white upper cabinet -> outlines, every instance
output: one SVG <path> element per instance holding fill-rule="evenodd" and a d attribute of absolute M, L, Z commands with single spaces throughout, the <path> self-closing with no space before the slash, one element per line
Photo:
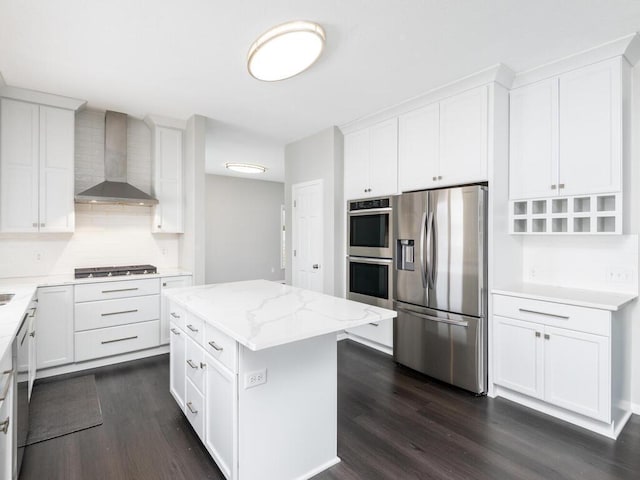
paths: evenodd
<path fill-rule="evenodd" d="M 1 116 L 0 133 L 0 172 L 1 180 L 0 229 L 4 232 L 74 232 L 74 110 L 64 109 L 3 98 L 0 103 Z"/>
<path fill-rule="evenodd" d="M 344 187 L 346 200 L 359 198 L 374 197 L 393 194 L 397 193 L 398 143 L 398 136 L 397 119 L 393 118 L 359 131 L 346 135 L 344 141 Z"/>
<path fill-rule="evenodd" d="M 439 104 L 436 103 L 405 114 L 399 117 L 399 190 L 404 191 L 418 190 L 427 188 L 437 181 L 439 158 Z"/>
<path fill-rule="evenodd" d="M 440 102 L 440 155 L 438 179 L 444 184 L 451 185 L 468 183 L 487 180 L 488 136 L 488 86 L 483 86 L 446 99 Z"/>
<path fill-rule="evenodd" d="M 570 196 L 620 192 L 622 188 L 621 178 L 623 161 L 622 140 L 623 115 L 622 111 L 623 93 L 622 83 L 623 57 L 617 57 L 569 72 L 553 78 L 512 90 L 510 94 L 510 200 L 559 196 Z"/>
<path fill-rule="evenodd" d="M 161 126 L 154 126 L 153 131 L 153 185 L 152 194 L 159 200 L 159 204 L 154 207 L 154 216 L 152 231 L 156 233 L 183 233 L 183 177 L 182 173 L 183 163 L 183 131 L 179 129 Z"/>
<path fill-rule="evenodd" d="M 439 102 L 399 116 L 399 190 L 403 192 L 485 181 L 488 179 L 488 86 L 482 86 L 445 99 Z"/>
<path fill-rule="evenodd" d="M 560 194 L 565 195 L 613 192 L 621 190 L 622 147 L 622 90 L 621 86 L 622 58 L 616 58 L 561 75 L 559 80 L 560 96 L 560 117 L 559 176 Z"/>
<path fill-rule="evenodd" d="M 557 187 L 558 151 L 558 81 L 554 78 L 523 87 L 512 91 L 510 97 L 510 166 L 509 177 L 511 198 L 522 199 L 544 197 L 555 193 Z"/>

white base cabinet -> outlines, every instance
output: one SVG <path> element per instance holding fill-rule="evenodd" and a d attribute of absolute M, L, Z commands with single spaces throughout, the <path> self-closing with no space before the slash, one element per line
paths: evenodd
<path fill-rule="evenodd" d="M 605 435 L 615 439 L 630 415 L 628 372 L 629 353 L 625 338 L 630 332 L 628 321 L 614 312 L 502 295 L 493 295 L 494 384 L 497 394 Z"/>
<path fill-rule="evenodd" d="M 37 368 L 42 369 L 73 363 L 74 359 L 74 318 L 73 285 L 53 287 L 39 287 L 38 292 L 38 319 Z"/>
<path fill-rule="evenodd" d="M 186 372 L 185 366 L 186 358 L 186 354 L 185 335 L 183 331 L 171 322 L 170 327 L 171 334 L 170 341 L 170 392 L 182 410 L 184 410 L 185 406 Z"/>
<path fill-rule="evenodd" d="M 346 330 L 350 339 L 374 348 L 388 354 L 392 354 L 393 344 L 393 319 L 388 319 Z"/>
<path fill-rule="evenodd" d="M 14 367 L 12 357 L 12 349 L 10 348 L 0 360 L 0 372 L 12 372 L 9 374 L 2 374 L 0 377 L 0 393 L 6 392 L 6 396 L 0 402 L 0 479 L 12 479 L 15 460 L 13 453 L 13 449 L 16 438 L 15 419 L 13 414 L 15 397 L 14 392 Z"/>
<path fill-rule="evenodd" d="M 169 289 L 174 288 L 180 288 L 192 286 L 192 275 L 184 275 L 179 276 L 163 277 L 161 281 L 161 291 L 160 332 L 160 343 L 163 345 L 169 343 L 170 339 L 170 332 L 169 327 L 171 319 L 169 309 L 168 300 L 164 297 L 163 293 Z"/>

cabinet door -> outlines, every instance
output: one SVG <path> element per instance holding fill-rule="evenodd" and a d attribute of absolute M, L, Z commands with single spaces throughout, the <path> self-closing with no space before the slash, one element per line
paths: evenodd
<path fill-rule="evenodd" d="M 5 479 L 10 479 L 14 478 L 12 474 L 13 468 L 13 445 L 16 440 L 15 429 L 16 418 L 13 414 L 14 390 L 14 385 L 12 384 L 8 387 L 6 398 L 0 402 L 0 478 Z M 6 375 L 2 375 L 2 380 L 7 381 L 11 380 L 13 384 L 13 378 L 9 379 Z M 0 388 L 4 389 L 5 384 L 0 382 Z"/>
<path fill-rule="evenodd" d="M 378 196 L 396 194 L 398 189 L 398 123 L 396 118 L 372 126 L 370 130 L 369 170 L 369 189 L 368 196 Z"/>
<path fill-rule="evenodd" d="M 609 347 L 609 338 L 601 336 L 546 326 L 544 346 L 545 352 L 545 401 L 575 412 L 607 422 L 611 421 L 610 395 L 611 389 Z"/>
<path fill-rule="evenodd" d="M 622 143 L 622 118 L 621 57 L 586 67 L 560 76 L 560 136 L 559 183 L 565 185 L 559 192 L 564 195 L 575 195 L 621 191 Z"/>
<path fill-rule="evenodd" d="M 180 407 L 184 412 L 185 406 L 186 372 L 186 354 L 185 335 L 182 330 L 178 328 L 175 324 L 171 323 L 170 328 L 171 333 L 170 340 L 170 392 L 173 396 Z"/>
<path fill-rule="evenodd" d="M 153 232 L 176 233 L 183 233 L 183 199 L 182 176 L 182 159 L 183 155 L 182 144 L 182 131 L 177 129 L 162 127 L 156 127 L 154 149 L 154 194 L 159 201 L 158 205 L 154 207 L 155 211 L 153 227 Z"/>
<path fill-rule="evenodd" d="M 36 376 L 37 368 L 37 357 L 36 344 L 37 346 L 36 335 L 37 325 L 38 319 L 37 314 L 33 313 L 29 322 L 29 344 L 28 348 L 29 354 L 28 386 L 28 397 L 30 400 Z"/>
<path fill-rule="evenodd" d="M 40 178 L 39 199 L 39 224 L 41 232 L 73 232 L 75 225 L 74 194 L 74 131 L 75 113 L 69 110 L 44 106 L 40 106 L 40 123 L 39 174 Z"/>
<path fill-rule="evenodd" d="M 344 139 L 344 182 L 345 200 L 362 198 L 368 196 L 369 180 L 369 129 L 359 131 L 346 135 Z"/>
<path fill-rule="evenodd" d="M 169 300 L 163 295 L 161 295 L 160 330 L 160 343 L 163 345 L 169 343 L 169 333 L 170 315 Z M 192 276 L 176 276 L 174 277 L 166 277 L 161 279 L 161 290 L 163 293 L 166 289 L 188 287 L 192 285 Z"/>
<path fill-rule="evenodd" d="M 494 362 L 495 374 L 495 383 L 515 391 L 540 399 L 544 397 L 544 364 L 542 334 L 544 327 L 534 323 L 494 316 L 495 338 Z"/>
<path fill-rule="evenodd" d="M 416 110 L 399 117 L 399 155 L 398 160 L 399 190 L 403 192 L 430 188 L 434 186 L 439 174 L 438 168 L 439 156 L 439 104 L 434 104 Z"/>
<path fill-rule="evenodd" d="M 558 194 L 558 79 L 553 78 L 514 90 L 510 94 L 510 148 L 509 171 L 509 196 L 513 200 L 554 196 Z"/>
<path fill-rule="evenodd" d="M 39 109 L 38 105 L 6 99 L 1 99 L 0 104 L 0 228 L 3 232 L 37 232 L 39 222 L 38 218 L 39 198 L 38 186 L 39 182 L 38 174 L 39 154 Z"/>
<path fill-rule="evenodd" d="M 375 322 L 365 325 L 345 330 L 349 333 L 365 339 L 388 347 L 393 349 L 393 319 L 383 320 L 384 321 Z"/>
<path fill-rule="evenodd" d="M 488 86 L 483 86 L 449 98 L 440 102 L 440 147 L 439 176 L 441 176 L 441 184 L 452 185 L 483 181 L 487 180 L 488 136 Z"/>
<path fill-rule="evenodd" d="M 226 478 L 235 478 L 232 473 L 237 447 L 237 375 L 231 373 L 208 354 L 205 354 L 206 366 L 205 397 L 206 409 L 205 432 L 205 444 L 214 459 Z"/>
<path fill-rule="evenodd" d="M 38 289 L 38 308 L 37 312 L 38 322 L 36 349 L 36 364 L 38 369 L 42 369 L 67 364 L 74 362 L 74 317 L 73 286 L 62 286 L 58 287 L 43 287 Z"/>

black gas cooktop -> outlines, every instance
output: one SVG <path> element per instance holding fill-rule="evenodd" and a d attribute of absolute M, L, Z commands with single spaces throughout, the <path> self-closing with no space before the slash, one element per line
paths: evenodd
<path fill-rule="evenodd" d="M 152 265 L 133 265 L 129 266 L 116 266 L 100 267 L 78 268 L 75 269 L 75 279 L 88 278 L 122 276 L 136 275 L 153 274 L 157 273 L 157 268 Z"/>

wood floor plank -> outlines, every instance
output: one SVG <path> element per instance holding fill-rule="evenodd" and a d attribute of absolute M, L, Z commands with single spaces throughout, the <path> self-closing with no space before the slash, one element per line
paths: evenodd
<path fill-rule="evenodd" d="M 390 357 L 348 340 L 338 343 L 338 453 L 343 462 L 316 476 L 313 480 L 640 480 L 640 418 L 634 416 L 616 442 L 504 400 L 474 396 L 395 364 Z M 54 480 L 185 480 L 202 479 L 223 480 L 223 476 L 208 454 L 169 393 L 169 357 L 165 355 L 94 370 L 104 421 L 101 426 L 30 446 L 26 450 L 21 480 L 49 479 Z"/>

